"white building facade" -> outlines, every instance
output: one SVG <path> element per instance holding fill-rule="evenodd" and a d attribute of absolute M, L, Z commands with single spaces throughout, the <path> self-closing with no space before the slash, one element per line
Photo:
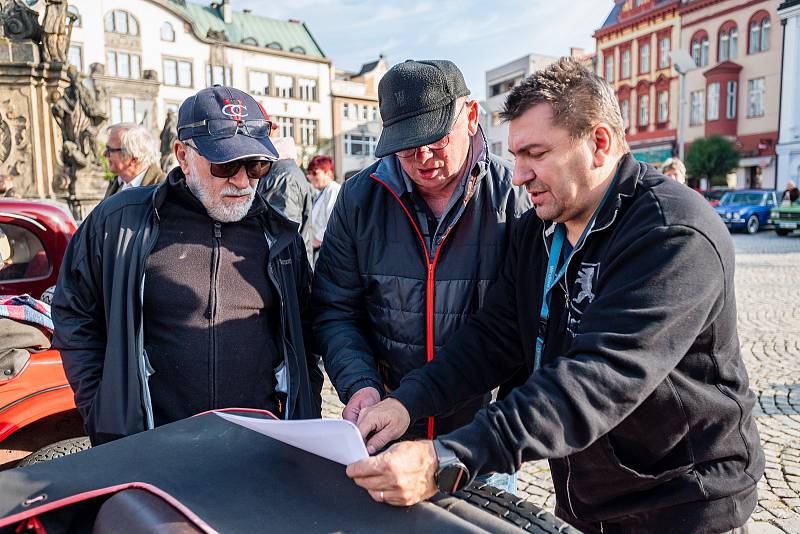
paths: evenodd
<path fill-rule="evenodd" d="M 778 7 L 778 15 L 784 28 L 783 43 L 783 61 L 781 79 L 781 92 L 779 137 L 777 147 L 778 166 L 777 189 L 781 192 L 785 187 L 787 182 L 791 180 L 796 184 L 800 183 L 800 26 L 800 0 L 786 0 Z"/>
<path fill-rule="evenodd" d="M 332 125 L 331 102 L 331 65 L 304 24 L 298 21 L 282 21 L 256 15 L 248 11 L 234 11 L 230 0 L 203 4 L 180 0 L 70 0 L 70 8 L 79 18 L 72 31 L 69 61 L 85 74 L 95 71 L 95 77 L 105 87 L 109 125 L 118 122 L 141 122 L 157 133 L 162 129 L 167 111 L 177 110 L 181 102 L 198 91 L 214 84 L 230 85 L 250 93 L 261 103 L 279 128 L 275 135 L 294 137 L 302 159 L 307 160 L 318 152 L 331 152 Z M 43 9 L 41 0 L 33 8 Z"/>
<path fill-rule="evenodd" d="M 523 57 L 487 71 L 485 76 L 486 82 L 486 99 L 482 104 L 486 111 L 486 116 L 484 128 L 490 152 L 502 158 L 511 159 L 508 150 L 508 124 L 500 119 L 500 113 L 504 108 L 505 101 L 510 90 L 530 74 L 545 67 L 558 59 L 556 57 L 537 54 L 530 54 Z"/>

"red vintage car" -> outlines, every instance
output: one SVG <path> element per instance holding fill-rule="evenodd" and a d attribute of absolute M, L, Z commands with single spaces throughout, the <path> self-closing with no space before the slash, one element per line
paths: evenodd
<path fill-rule="evenodd" d="M 76 228 L 76 223 L 65 207 L 50 201 L 0 199 L 0 295 L 15 295 L 28 294 L 37 299 L 46 291 L 55 285 L 67 245 Z M 0 442 L 17 431 L 39 421 L 75 410 L 72 391 L 65 376 L 59 353 L 53 349 L 40 352 L 31 352 L 30 357 L 23 367 L 0 378 Z"/>

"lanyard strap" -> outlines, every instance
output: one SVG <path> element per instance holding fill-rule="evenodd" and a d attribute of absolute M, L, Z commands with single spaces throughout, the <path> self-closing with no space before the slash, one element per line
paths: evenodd
<path fill-rule="evenodd" d="M 566 235 L 566 229 L 563 223 L 556 223 L 555 230 L 551 246 L 544 286 L 544 292 L 540 310 L 535 350 L 534 371 L 540 367 L 544 348 L 548 321 L 550 312 L 551 292 L 553 288 L 566 273 L 570 260 L 577 250 L 582 247 L 585 240 L 592 229 L 599 213 L 609 197 L 617 182 L 620 172 L 618 167 L 615 177 L 609 185 L 602 199 L 569 255 L 564 261 L 562 267 L 558 269 L 561 253 Z"/>

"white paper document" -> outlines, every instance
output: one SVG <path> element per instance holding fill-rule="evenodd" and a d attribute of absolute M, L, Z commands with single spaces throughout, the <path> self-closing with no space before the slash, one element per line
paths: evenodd
<path fill-rule="evenodd" d="M 332 419 L 286 420 L 262 419 L 236 415 L 221 412 L 215 412 L 217 416 L 282 442 L 312 453 L 341 464 L 347 465 L 368 457 L 368 453 L 359 431 L 355 425 L 349 421 Z"/>

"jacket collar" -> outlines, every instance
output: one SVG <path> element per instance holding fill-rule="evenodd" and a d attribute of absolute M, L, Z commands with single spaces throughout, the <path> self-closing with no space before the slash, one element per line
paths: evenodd
<path fill-rule="evenodd" d="M 615 172 L 616 180 L 610 184 L 613 189 L 607 200 L 603 205 L 594 223 L 593 228 L 590 232 L 605 228 L 615 220 L 617 213 L 621 206 L 624 198 L 628 198 L 633 196 L 639 183 L 647 171 L 647 166 L 634 158 L 631 153 L 627 153 L 620 158 Z M 550 237 L 555 229 L 555 224 L 551 222 L 542 229 L 544 238 Z"/>
<path fill-rule="evenodd" d="M 403 171 L 400 165 L 399 160 L 394 154 L 382 158 L 373 174 L 394 192 L 399 197 L 405 194 L 407 190 L 405 183 Z M 475 175 L 477 179 L 476 184 L 487 174 L 489 163 L 489 158 L 488 145 L 482 129 L 479 125 L 478 130 L 471 138 L 471 149 L 466 157 L 471 157 L 469 175 Z"/>
<path fill-rule="evenodd" d="M 292 221 L 281 212 L 273 207 L 267 202 L 262 194 L 257 191 L 251 211 L 255 210 L 261 221 L 265 232 L 265 236 L 270 246 L 270 258 L 278 254 L 294 240 L 294 236 L 298 233 L 299 224 Z M 152 194 L 152 207 L 155 220 L 160 221 L 159 211 L 168 196 L 170 188 L 181 182 L 185 185 L 185 176 L 180 166 L 175 166 L 165 180 L 157 185 Z"/>

